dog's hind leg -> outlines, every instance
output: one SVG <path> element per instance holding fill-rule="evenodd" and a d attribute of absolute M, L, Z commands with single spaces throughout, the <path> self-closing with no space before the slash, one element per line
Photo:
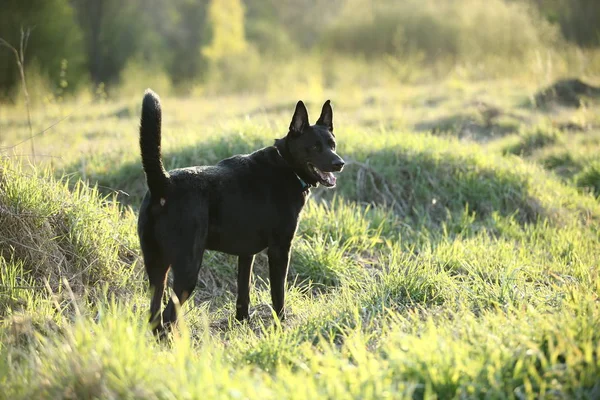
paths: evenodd
<path fill-rule="evenodd" d="M 291 241 L 286 244 L 270 245 L 268 249 L 269 269 L 270 285 L 273 308 L 280 320 L 285 319 L 285 288 L 288 270 L 289 258 L 289 254 L 291 243 Z"/>
<path fill-rule="evenodd" d="M 150 304 L 150 316 L 149 321 L 154 331 L 161 330 L 162 322 L 160 318 L 160 313 L 166 281 L 167 273 L 169 269 L 169 264 L 165 260 L 160 251 L 154 246 L 146 242 L 142 242 L 142 250 L 144 259 L 144 263 L 148 278 L 150 290 L 152 291 L 152 298 Z"/>
<path fill-rule="evenodd" d="M 184 254 L 180 254 L 172 265 L 172 269 L 174 277 L 173 285 L 173 289 L 176 300 L 180 306 L 189 298 L 195 288 L 198 279 L 198 275 L 202 262 L 204 251 L 204 247 L 200 248 L 189 247 L 183 246 L 182 248 L 187 250 Z M 172 324 L 177 320 L 177 314 L 176 303 L 172 297 L 168 303 L 163 314 L 163 320 L 166 326 Z"/>
<path fill-rule="evenodd" d="M 149 279 L 150 288 L 153 293 L 150 305 L 150 319 L 149 321 L 155 331 L 160 329 L 162 325 L 160 314 L 164 292 L 166 284 L 167 273 L 170 266 L 161 259 L 151 259 L 145 263 Z"/>
<path fill-rule="evenodd" d="M 254 255 L 249 256 L 238 256 L 238 274 L 237 278 L 238 290 L 238 295 L 236 303 L 236 313 L 235 317 L 239 322 L 250 317 L 248 311 L 250 298 L 249 297 L 250 285 L 251 281 L 252 267 L 254 260 Z"/>

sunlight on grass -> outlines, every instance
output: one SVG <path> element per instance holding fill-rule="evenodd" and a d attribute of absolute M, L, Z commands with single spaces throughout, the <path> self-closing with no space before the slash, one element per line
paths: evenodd
<path fill-rule="evenodd" d="M 385 94 L 358 89 L 336 107 L 336 137 L 347 164 L 334 190 L 315 189 L 304 210 L 292 250 L 287 293 L 288 318 L 281 323 L 272 317 L 266 254 L 256 255 L 249 321 L 241 325 L 235 321 L 236 257 L 207 251 L 194 297 L 184 305 L 179 330 L 167 342 L 157 343 L 146 326 L 149 295 L 139 253 L 135 217 L 145 186 L 137 148 L 137 101 L 106 102 L 66 120 L 36 142 L 39 150 L 61 157 L 45 159 L 33 167 L 7 150 L 0 166 L 0 385 L 6 398 L 409 398 L 533 398 L 541 395 L 568 398 L 595 398 L 600 374 L 597 293 L 600 288 L 597 261 L 600 257 L 597 151 L 600 145 L 596 126 L 580 132 L 563 122 L 570 118 L 563 109 L 555 113 L 557 121 L 549 120 L 550 112 L 521 107 L 532 91 L 514 83 L 491 83 L 486 96 L 496 98 L 518 133 L 494 134 L 498 121 L 490 121 L 491 130 L 468 136 L 454 126 L 446 131 L 412 129 L 432 109 L 436 116 L 451 115 L 481 99 L 484 86 L 458 79 L 439 88 L 413 86 Z M 232 154 L 252 152 L 286 133 L 293 103 L 243 96 L 208 99 L 165 99 L 164 159 L 168 168 L 213 163 Z M 12 129 L 2 140 L 13 140 L 25 134 L 19 118 L 1 113 L 0 122 Z M 42 125 L 56 117 L 51 107 L 37 114 Z M 318 112 L 318 101 L 307 102 L 311 116 Z M 477 129 L 488 129 L 481 119 Z"/>

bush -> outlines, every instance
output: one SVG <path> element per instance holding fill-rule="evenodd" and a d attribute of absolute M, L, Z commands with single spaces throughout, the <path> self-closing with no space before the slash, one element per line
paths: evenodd
<path fill-rule="evenodd" d="M 0 15 L 0 37 L 6 40 L 15 48 L 19 47 L 21 29 L 32 29 L 25 55 L 26 68 L 34 64 L 41 75 L 49 79 L 54 88 L 58 88 L 64 78 L 60 76 L 65 60 L 68 62 L 68 80 L 71 84 L 68 89 L 75 89 L 77 83 L 81 83 L 85 76 L 84 66 L 85 62 L 83 36 L 80 28 L 76 23 L 73 10 L 67 0 L 31 0 L 27 2 L 28 6 L 23 7 L 21 0 L 4 0 L 2 4 Z M 7 49 L 0 46 L 0 98 L 12 96 L 15 89 L 21 83 L 14 55 Z"/>
<path fill-rule="evenodd" d="M 541 12 L 552 22 L 556 22 L 560 25 L 562 32 L 566 39 L 574 42 L 581 46 L 587 47 L 591 47 L 600 45 L 600 3 L 596 0 L 538 0 L 534 2 L 539 7 Z"/>
<path fill-rule="evenodd" d="M 391 54 L 402 58 L 411 55 L 423 55 L 427 62 L 438 59 L 444 59 L 456 62 L 474 62 L 478 63 L 487 58 L 507 58 L 516 60 L 531 52 L 552 44 L 557 40 L 557 30 L 539 16 L 535 10 L 523 3 L 494 0 L 483 2 L 472 0 L 440 1 L 428 0 L 424 1 L 410 0 L 400 2 L 383 1 L 373 5 L 366 4 L 364 0 L 348 1 L 346 9 L 335 24 L 324 34 L 323 46 L 330 51 L 345 53 L 359 53 L 368 57 L 377 57 L 383 54 Z"/>

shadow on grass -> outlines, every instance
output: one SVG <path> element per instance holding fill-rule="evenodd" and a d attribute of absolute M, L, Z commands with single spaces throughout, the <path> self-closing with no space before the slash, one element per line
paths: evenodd
<path fill-rule="evenodd" d="M 391 210 L 402 224 L 393 226 L 397 231 L 382 233 L 380 243 L 394 241 L 400 236 L 404 245 L 411 246 L 416 258 L 423 246 L 435 246 L 437 241 L 460 235 L 464 238 L 478 234 L 484 229 L 492 234 L 502 234 L 495 225 L 494 220 L 498 216 L 516 221 L 524 225 L 550 217 L 541 201 L 531 195 L 531 182 L 527 175 L 509 171 L 507 166 L 490 164 L 473 154 L 455 154 L 445 149 L 417 150 L 408 146 L 396 145 L 385 149 L 373 151 L 359 149 L 343 155 L 349 164 L 340 176 L 336 190 L 317 189 L 310 201 L 323 200 L 330 201 L 335 193 L 346 202 L 358 204 L 373 204 Z M 296 239 L 289 282 L 297 290 L 315 298 L 330 295 L 341 289 L 336 275 L 332 278 L 322 268 L 312 268 L 312 282 L 324 282 L 317 290 L 312 290 L 303 277 L 299 263 L 306 269 L 317 264 L 321 267 L 324 263 L 323 258 L 330 262 L 335 273 L 346 274 L 345 267 L 349 261 L 356 262 L 356 270 L 369 270 L 374 273 L 389 264 L 383 247 L 370 252 L 353 249 L 350 253 L 340 249 L 340 241 L 330 245 L 341 252 L 338 258 L 330 261 L 327 247 L 311 240 L 320 236 L 329 239 L 333 236 L 322 228 L 318 230 L 301 229 L 302 237 Z M 385 289 L 365 296 L 360 300 L 363 307 L 372 307 L 374 313 L 382 313 L 381 303 L 387 307 L 410 307 L 414 304 L 427 305 L 441 305 L 451 297 L 444 288 L 445 282 L 428 272 L 428 265 L 412 262 L 405 265 L 411 265 L 392 274 L 381 274 L 389 280 L 381 283 Z M 234 305 L 236 289 L 236 257 L 208 251 L 193 298 L 196 305 L 208 302 L 208 310 L 223 316 L 213 329 L 227 332 Z M 264 139 L 227 135 L 206 140 L 194 146 L 166 153 L 164 158 L 167 168 L 201 164 L 212 164 L 233 154 L 247 153 L 271 143 Z M 130 196 L 120 200 L 136 208 L 145 190 L 145 181 L 140 162 L 136 160 L 88 177 L 91 182 L 129 192 Z M 254 270 L 258 287 L 264 289 L 268 278 L 267 258 L 262 252 L 256 259 Z M 267 303 L 252 305 L 257 314 L 256 326 L 271 319 Z M 343 221 L 337 221 L 327 229 L 342 231 Z M 332 319 L 332 324 L 350 317 L 344 312 Z M 320 218 L 340 217 L 344 214 L 330 213 L 318 214 Z M 373 228 L 378 226 L 377 217 L 371 216 Z M 330 324 L 325 323 L 320 331 L 329 329 Z M 369 235 L 357 221 L 363 235 Z M 315 244 L 312 250 L 302 244 Z"/>
<path fill-rule="evenodd" d="M 503 150 L 505 154 L 514 154 L 522 157 L 526 157 L 543 148 L 560 143 L 563 139 L 563 135 L 557 128 L 541 126 L 536 126 L 523 131 L 514 142 L 508 144 Z"/>
<path fill-rule="evenodd" d="M 534 96 L 530 106 L 542 108 L 549 108 L 554 105 L 577 108 L 581 107 L 590 101 L 596 101 L 600 100 L 600 87 L 596 87 L 588 84 L 576 78 L 571 79 L 565 79 L 557 81 L 551 85 L 538 91 Z"/>
<path fill-rule="evenodd" d="M 446 153 L 416 151 L 400 146 L 372 152 L 358 150 L 361 154 L 343 154 L 349 163 L 338 179 L 338 187 L 334 190 L 316 189 L 312 197 L 330 199 L 335 192 L 347 200 L 391 207 L 400 217 L 410 219 L 412 224 L 435 226 L 453 220 L 461 220 L 467 209 L 474 222 L 484 222 L 494 212 L 506 217 L 514 216 L 522 223 L 534 222 L 546 214 L 539 200 L 529 195 L 529 180 L 525 177 L 502 168 L 483 165 L 473 157 Z M 167 169 L 193 165 L 210 165 L 232 155 L 251 152 L 271 143 L 263 138 L 225 135 L 203 141 L 194 146 L 166 153 L 163 158 Z M 91 185 L 97 184 L 106 192 L 123 191 L 129 195 L 117 195 L 121 203 L 137 208 L 146 190 L 146 184 L 140 161 L 136 160 L 110 168 L 104 168 L 100 171 L 87 173 L 87 179 Z M 78 170 L 81 164 L 75 162 L 66 172 Z M 118 162 L 104 161 L 116 166 Z M 81 174 L 75 171 L 75 177 Z"/>
<path fill-rule="evenodd" d="M 351 201 L 391 207 L 397 215 L 405 220 L 409 225 L 417 227 L 438 228 L 443 224 L 450 228 L 456 224 L 466 228 L 464 218 L 468 217 L 472 224 L 486 224 L 493 214 L 513 218 L 523 224 L 534 222 L 547 216 L 540 200 L 530 195 L 530 183 L 528 178 L 501 168 L 496 169 L 479 163 L 475 158 L 447 153 L 442 155 L 434 152 L 416 152 L 399 146 L 362 155 L 347 155 L 348 166 L 338 180 L 337 194 Z M 329 200 L 333 192 L 320 190 L 318 195 Z"/>
<path fill-rule="evenodd" d="M 349 164 L 338 180 L 338 186 L 334 191 L 321 188 L 314 191 L 312 201 L 331 201 L 335 193 L 343 201 L 360 204 L 372 204 L 390 211 L 402 224 L 388 224 L 396 230 L 385 234 L 387 241 L 401 235 L 404 243 L 410 242 L 418 248 L 446 235 L 468 237 L 479 233 L 482 229 L 494 234 L 496 230 L 495 217 L 515 219 L 520 224 L 534 223 L 539 219 L 550 218 L 540 200 L 530 194 L 530 182 L 527 176 L 511 172 L 505 166 L 496 168 L 471 155 L 454 154 L 445 150 L 435 151 L 419 151 L 398 145 L 393 147 L 376 151 L 360 150 L 344 155 Z M 165 163 L 167 168 L 214 163 L 233 154 L 247 153 L 268 144 L 265 139 L 231 136 L 208 139 L 196 145 L 165 154 Z M 231 293 L 235 286 L 235 261 L 233 257 L 215 253 L 206 258 L 196 297 L 198 301 L 214 300 L 216 305 L 231 301 Z M 117 196 L 122 203 L 137 208 L 144 193 L 146 185 L 140 162 L 138 160 L 88 176 L 90 183 L 126 191 L 130 196 Z M 292 264 L 304 261 L 321 265 L 323 257 L 335 265 L 345 265 L 344 259 L 335 263 L 318 247 L 318 254 L 305 250 L 304 258 L 297 254 Z M 267 277 L 266 257 L 260 254 L 254 269 L 264 281 Z M 309 233 L 303 240 L 314 239 L 323 232 Z M 325 289 L 326 293 L 337 285 L 332 284 Z"/>
<path fill-rule="evenodd" d="M 428 121 L 417 123 L 414 128 L 418 131 L 429 132 L 436 134 L 447 134 L 461 138 L 467 138 L 479 141 L 484 141 L 514 133 L 518 131 L 519 123 L 510 121 L 479 121 L 474 115 L 460 114 L 448 116 Z"/>
<path fill-rule="evenodd" d="M 541 88 L 529 97 L 524 99 L 518 106 L 523 109 L 534 110 L 550 114 L 561 108 L 569 108 L 576 109 L 600 102 L 600 88 L 586 83 L 577 78 L 571 78 L 558 80 L 550 85 Z"/>

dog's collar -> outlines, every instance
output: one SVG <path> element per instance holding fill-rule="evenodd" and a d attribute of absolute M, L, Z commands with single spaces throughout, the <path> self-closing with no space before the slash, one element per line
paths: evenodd
<path fill-rule="evenodd" d="M 302 192 L 306 192 L 310 189 L 311 185 L 306 183 L 292 168 L 292 172 L 296 177 L 301 185 L 302 189 Z M 279 150 L 275 145 L 274 147 L 277 153 L 285 163 L 289 165 L 285 159 L 279 151 Z"/>
<path fill-rule="evenodd" d="M 309 190 L 311 186 L 308 184 L 294 172 L 294 173 L 302 186 L 302 192 L 307 191 Z"/>

